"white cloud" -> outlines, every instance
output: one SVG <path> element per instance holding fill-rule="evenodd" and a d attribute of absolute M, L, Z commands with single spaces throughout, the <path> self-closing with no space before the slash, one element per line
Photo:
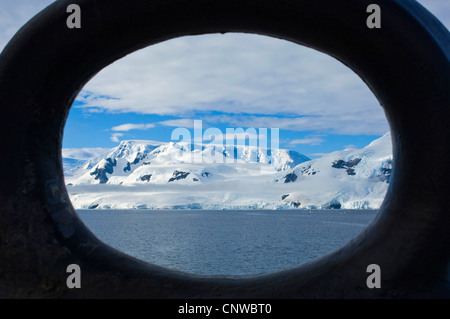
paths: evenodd
<path fill-rule="evenodd" d="M 155 125 L 151 123 L 149 124 L 134 124 L 130 123 L 128 124 L 124 124 L 111 128 L 112 131 L 127 132 L 125 131 L 136 130 L 147 130 L 151 128 L 155 127 Z"/>
<path fill-rule="evenodd" d="M 118 142 L 116 143 L 120 142 L 119 137 L 121 137 L 125 134 L 119 133 L 114 133 L 113 135 L 112 133 L 110 140 L 113 142 Z"/>
<path fill-rule="evenodd" d="M 69 158 L 83 160 L 87 160 L 101 155 L 111 150 L 107 148 L 63 148 L 62 151 L 62 157 L 65 158 Z"/>
<path fill-rule="evenodd" d="M 198 37 L 186 37 L 168 41 L 134 53 L 106 68 L 87 84 L 86 90 L 98 94 L 87 98 L 86 102 L 88 107 L 101 107 L 115 112 L 132 111 L 149 114 L 178 115 L 193 111 L 215 111 L 235 114 L 244 113 L 273 114 L 286 113 L 300 115 L 333 115 L 337 110 L 351 113 L 364 108 L 369 113 L 382 111 L 375 98 L 359 77 L 340 63 L 325 55 L 289 42 L 266 37 L 243 34 L 228 34 L 226 35 L 206 35 Z M 101 95 L 115 98 L 100 98 Z"/>
<path fill-rule="evenodd" d="M 419 4 L 420 3 L 438 18 L 446 27 L 448 30 L 450 27 L 450 3 L 449 1 L 441 0 L 418 0 Z"/>
<path fill-rule="evenodd" d="M 166 126 L 175 127 L 194 128 L 194 120 L 192 119 L 176 119 L 174 120 L 168 120 L 159 122 L 158 124 Z"/>
<path fill-rule="evenodd" d="M 0 51 L 2 51 L 4 47 L 19 29 L 34 16 L 50 4 L 54 2 L 54 0 L 0 0 Z"/>
<path fill-rule="evenodd" d="M 86 99 L 87 106 L 100 108 L 115 112 L 136 112 L 140 113 L 182 116 L 193 111 L 217 111 L 236 115 L 227 118 L 244 127 L 277 127 L 287 129 L 324 131 L 345 134 L 381 134 L 388 130 L 384 114 L 376 99 L 367 87 L 352 71 L 328 56 L 292 43 L 265 37 L 243 34 L 207 35 L 195 37 L 185 37 L 165 42 L 134 53 L 106 68 L 88 83 L 84 90 L 95 94 Z M 20 27 L 54 0 L 0 0 L 0 51 Z M 450 2 L 441 0 L 420 0 L 422 4 L 434 13 L 446 26 L 450 27 Z M 187 120 L 172 120 L 159 123 L 166 126 L 193 127 Z M 277 116 L 281 113 L 305 117 L 287 118 Z M 263 114 L 259 117 L 243 116 L 239 114 Z"/>
<path fill-rule="evenodd" d="M 295 139 L 289 142 L 289 144 L 294 145 L 313 145 L 311 146 L 319 145 L 325 141 L 321 138 L 317 137 L 308 137 L 310 138 L 299 139 Z"/>
<path fill-rule="evenodd" d="M 298 131 L 319 131 L 323 133 L 356 135 L 357 134 L 367 134 L 376 135 L 383 134 L 390 130 L 385 118 L 384 113 L 378 113 L 367 115 L 363 110 L 350 115 L 343 112 L 337 113 L 332 116 L 289 117 L 265 116 L 244 116 L 240 115 L 232 116 L 213 116 L 204 118 L 204 121 L 211 123 L 229 123 L 237 127 L 246 127 L 263 128 Z"/>
<path fill-rule="evenodd" d="M 149 114 L 184 116 L 193 112 L 223 112 L 234 115 L 227 119 L 239 117 L 241 113 L 266 115 L 264 117 L 253 117 L 246 127 L 276 127 L 298 130 L 325 130 L 343 134 L 371 134 L 374 130 L 382 134 L 388 130 L 384 113 L 377 100 L 359 77 L 345 66 L 330 57 L 312 50 L 289 42 L 266 37 L 243 34 L 209 35 L 197 37 L 185 37 L 165 42 L 132 54 L 103 70 L 86 85 L 86 91 L 98 93 L 86 98 L 86 106 L 103 108 L 113 112 L 135 112 Z M 161 125 L 193 128 L 193 120 L 180 119 L 160 122 Z M 307 116 L 307 118 L 285 119 L 277 114 L 289 114 L 293 116 Z M 114 98 L 101 98 L 105 96 Z"/>

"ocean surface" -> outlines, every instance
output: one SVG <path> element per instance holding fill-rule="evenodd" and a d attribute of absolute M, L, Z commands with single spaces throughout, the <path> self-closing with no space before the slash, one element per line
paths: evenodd
<path fill-rule="evenodd" d="M 300 210 L 278 211 L 255 210 L 247 211 L 238 210 L 230 211 L 186 210 L 79 210 L 78 214 L 85 223 L 103 242 L 132 256 L 157 265 L 186 272 L 207 275 L 250 275 L 267 273 L 293 267 L 340 248 L 357 235 L 376 217 L 377 211 L 363 210 Z"/>

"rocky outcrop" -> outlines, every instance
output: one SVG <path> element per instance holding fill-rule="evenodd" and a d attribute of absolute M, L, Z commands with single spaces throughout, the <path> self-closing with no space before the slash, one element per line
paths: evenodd
<path fill-rule="evenodd" d="M 350 161 L 345 161 L 341 159 L 333 162 L 332 165 L 333 168 L 342 169 L 346 169 L 347 174 L 350 175 L 356 175 L 356 173 L 354 167 L 355 167 L 361 162 L 361 158 L 356 158 Z"/>
<path fill-rule="evenodd" d="M 179 180 L 184 179 L 190 174 L 189 172 L 185 172 L 176 170 L 177 171 L 174 171 L 173 175 L 169 180 L 168 182 L 171 182 Z"/>
<path fill-rule="evenodd" d="M 131 163 L 129 162 L 127 162 L 127 164 L 123 170 L 124 172 L 131 171 Z"/>
<path fill-rule="evenodd" d="M 114 170 L 114 168 L 117 164 L 117 162 L 115 159 L 107 158 L 105 161 L 105 163 L 101 169 L 99 165 L 92 173 L 91 171 L 90 175 L 94 176 L 94 179 L 100 181 L 100 184 L 104 184 L 108 182 L 108 178 L 106 174 L 113 174 Z"/>
<path fill-rule="evenodd" d="M 297 201 L 290 202 L 292 203 L 292 204 L 295 208 L 299 208 L 301 204 L 301 203 Z"/>
<path fill-rule="evenodd" d="M 152 176 L 153 175 L 150 174 L 146 175 L 142 175 L 140 178 L 140 180 L 144 182 L 145 180 L 145 182 L 149 182 Z"/>
<path fill-rule="evenodd" d="M 291 173 L 290 173 L 285 176 L 285 180 L 284 183 L 296 182 L 295 181 L 297 180 L 298 176 L 293 172 Z"/>
<path fill-rule="evenodd" d="M 137 154 L 135 158 L 132 162 L 127 162 L 127 164 L 123 170 L 124 172 L 131 171 L 131 165 L 135 165 L 139 163 L 141 160 L 146 158 L 147 156 L 147 154 Z M 151 163 L 149 162 L 148 163 L 144 163 L 141 165 L 148 165 Z"/>
<path fill-rule="evenodd" d="M 334 202 L 332 203 L 331 203 L 325 206 L 325 209 L 341 209 L 342 206 L 340 202 Z"/>
<path fill-rule="evenodd" d="M 385 179 L 386 183 L 388 183 L 389 185 L 390 181 L 392 172 L 392 169 L 390 168 L 384 168 L 386 167 L 382 168 L 381 172 Z"/>
<path fill-rule="evenodd" d="M 312 165 L 308 165 L 308 166 L 303 168 L 301 171 L 302 175 L 309 175 L 307 176 L 313 175 L 315 175 L 319 172 L 317 171 L 313 168 L 312 167 L 311 169 Z"/>

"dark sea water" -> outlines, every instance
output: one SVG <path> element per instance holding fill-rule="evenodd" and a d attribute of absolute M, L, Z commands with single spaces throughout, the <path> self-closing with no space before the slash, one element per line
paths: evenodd
<path fill-rule="evenodd" d="M 356 210 L 340 210 L 240 211 L 172 210 L 79 210 L 78 213 L 87 226 L 103 241 L 113 247 L 142 260 L 169 268 L 197 274 L 214 275 L 243 275 L 267 273 L 296 266 L 337 249 L 359 234 L 371 221 L 378 211 Z"/>

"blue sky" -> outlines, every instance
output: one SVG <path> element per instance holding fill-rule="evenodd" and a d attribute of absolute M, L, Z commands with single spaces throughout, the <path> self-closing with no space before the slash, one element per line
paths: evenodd
<path fill-rule="evenodd" d="M 64 134 L 63 148 L 114 147 L 122 140 L 141 139 L 169 142 L 173 130 L 179 127 L 192 127 L 194 120 L 202 120 L 204 128 L 215 127 L 225 132 L 226 128 L 280 128 L 280 147 L 294 149 L 313 158 L 323 153 L 350 147 L 362 147 L 389 130 L 384 114 L 378 102 L 363 82 L 350 70 L 335 60 L 323 54 L 286 41 L 260 36 L 244 34 L 227 34 L 223 35 L 207 35 L 174 39 L 136 52 L 120 60 L 103 70 L 87 84 L 75 102 L 69 115 Z M 0 50 L 4 47 L 17 30 L 30 18 L 52 2 L 47 0 L 0 0 Z M 419 1 L 439 18 L 448 28 L 450 24 L 450 1 L 438 0 Z"/>
<path fill-rule="evenodd" d="M 64 147 L 68 148 L 113 147 L 117 145 L 118 141 L 131 139 L 170 142 L 173 130 L 180 126 L 189 128 L 193 137 L 193 119 L 205 119 L 220 117 L 252 117 L 256 123 L 258 119 L 272 119 L 264 115 L 252 114 L 229 114 L 221 112 L 194 112 L 192 119 L 185 117 L 181 119 L 176 115 L 167 115 L 145 114 L 132 112 L 116 113 L 105 111 L 92 112 L 82 107 L 74 107 L 71 112 L 65 128 Z M 377 134 L 327 134 L 314 130 L 301 131 L 285 129 L 279 129 L 280 147 L 284 148 L 295 149 L 312 157 L 317 157 L 324 153 L 349 147 L 357 147 L 364 146 L 381 135 Z M 222 123 L 203 121 L 203 129 L 216 127 L 225 134 L 227 129 L 241 127 L 248 129 L 243 125 L 234 125 L 235 122 L 227 121 Z M 264 128 L 268 128 L 268 140 L 270 145 L 270 137 L 271 127 L 265 126 L 250 126 L 255 128 L 257 132 L 262 134 Z M 281 115 L 279 119 L 298 119 L 295 117 L 289 117 Z M 80 102 L 76 102 L 75 106 Z"/>

